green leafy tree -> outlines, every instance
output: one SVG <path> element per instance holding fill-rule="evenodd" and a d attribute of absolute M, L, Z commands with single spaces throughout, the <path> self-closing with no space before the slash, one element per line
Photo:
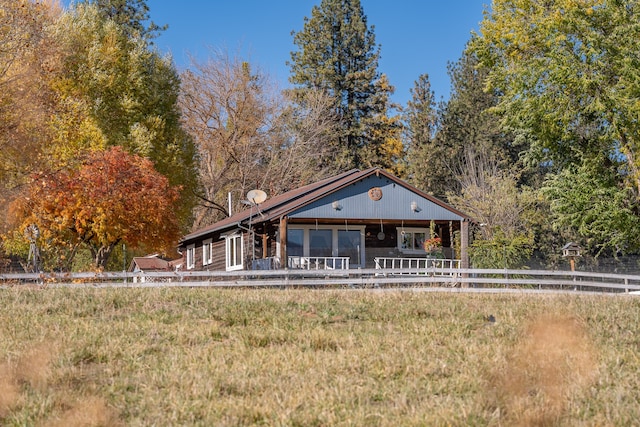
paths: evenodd
<path fill-rule="evenodd" d="M 533 253 L 531 237 L 525 234 L 520 234 L 513 236 L 508 236 L 498 229 L 491 240 L 480 237 L 476 238 L 469 250 L 470 258 L 474 268 L 496 269 L 505 268 L 521 268 L 526 265 Z"/>
<path fill-rule="evenodd" d="M 56 31 L 64 52 L 62 65 L 49 84 L 56 90 L 59 113 L 53 119 L 55 136 L 49 149 L 51 157 L 60 159 L 62 164 L 73 160 L 79 151 L 105 148 L 111 146 L 121 146 L 131 152 L 151 159 L 159 172 L 168 177 L 172 185 L 183 187 L 183 203 L 180 207 L 180 216 L 185 227 L 190 225 L 196 183 L 195 150 L 192 141 L 181 126 L 177 100 L 180 89 L 179 76 L 170 58 L 161 56 L 148 44 L 144 34 L 128 31 L 135 26 L 131 21 L 123 25 L 124 15 L 118 15 L 118 20 L 110 19 L 97 5 L 81 3 L 72 6 L 57 23 Z M 129 18 L 135 21 L 140 16 L 134 15 Z"/>
<path fill-rule="evenodd" d="M 617 169 L 624 166 L 613 159 L 605 163 L 597 159 L 586 159 L 579 165 L 573 165 L 564 169 L 556 174 L 550 175 L 542 189 L 543 193 L 550 201 L 551 221 L 554 231 L 569 240 L 577 241 L 590 253 L 596 256 L 603 254 L 613 256 L 637 252 L 640 248 L 640 221 L 638 217 L 640 206 L 633 194 L 633 188 L 624 185 L 617 174 Z"/>
<path fill-rule="evenodd" d="M 640 105 L 636 100 L 640 91 L 640 58 L 637 53 L 640 39 L 640 26 L 638 22 L 640 3 L 636 0 L 621 1 L 593 0 L 495 0 L 481 25 L 480 34 L 473 45 L 482 62 L 490 71 L 487 80 L 490 88 L 501 93 L 499 108 L 506 123 L 515 129 L 523 129 L 532 134 L 542 150 L 548 153 L 556 164 L 579 163 L 583 157 L 602 156 L 614 150 L 622 154 L 627 165 L 625 178 L 630 181 L 637 197 L 640 192 L 640 123 L 637 119 L 640 113 Z"/>
<path fill-rule="evenodd" d="M 290 81 L 301 90 L 322 90 L 334 99 L 334 107 L 341 126 L 333 147 L 336 153 L 336 161 L 343 165 L 342 169 L 353 167 L 362 167 L 366 163 L 363 151 L 369 143 L 367 126 L 371 125 L 370 119 L 378 113 L 381 120 L 387 116 L 385 111 L 375 111 L 372 101 L 379 87 L 375 83 L 380 77 L 378 70 L 379 48 L 376 44 L 373 26 L 369 27 L 360 0 L 322 0 L 319 6 L 314 6 L 310 18 L 305 17 L 303 30 L 293 34 L 295 44 L 299 50 L 292 52 L 290 65 L 291 69 Z"/>

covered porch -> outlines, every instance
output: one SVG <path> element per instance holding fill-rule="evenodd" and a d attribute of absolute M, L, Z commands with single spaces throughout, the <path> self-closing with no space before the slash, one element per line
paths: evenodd
<path fill-rule="evenodd" d="M 457 269 L 462 268 L 466 243 L 462 237 L 467 233 L 468 222 L 464 220 L 430 220 L 424 221 L 364 220 L 328 221 L 282 218 L 273 234 L 274 238 L 264 257 L 274 258 L 272 262 L 265 263 L 274 268 L 317 270 L 363 269 L 397 270 L 410 268 L 425 269 L 440 268 Z M 427 244 L 436 241 L 436 246 Z"/>

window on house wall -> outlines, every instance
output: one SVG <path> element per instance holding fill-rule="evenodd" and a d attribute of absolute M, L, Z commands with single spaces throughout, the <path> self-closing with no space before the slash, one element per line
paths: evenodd
<path fill-rule="evenodd" d="M 352 265 L 360 264 L 361 238 L 361 230 L 338 230 L 338 256 L 343 257 L 350 257 L 349 263 Z"/>
<path fill-rule="evenodd" d="M 186 265 L 187 269 L 191 269 L 195 268 L 195 244 L 192 244 L 187 246 L 186 259 Z"/>
<path fill-rule="evenodd" d="M 429 230 L 425 228 L 403 228 L 398 230 L 398 248 L 401 252 L 408 253 L 424 253 L 424 242 L 429 234 Z"/>
<path fill-rule="evenodd" d="M 226 268 L 228 271 L 233 270 L 239 270 L 243 269 L 243 253 L 242 234 L 234 234 L 225 238 L 226 244 Z"/>
<path fill-rule="evenodd" d="M 333 230 L 329 229 L 310 229 L 309 232 L 309 256 L 314 257 L 332 257 L 332 242 Z"/>
<path fill-rule="evenodd" d="M 303 256 L 304 246 L 304 230 L 300 229 L 289 229 L 287 233 L 287 256 Z"/>
<path fill-rule="evenodd" d="M 213 260 L 213 246 L 212 239 L 208 239 L 203 242 L 203 266 L 212 264 Z"/>

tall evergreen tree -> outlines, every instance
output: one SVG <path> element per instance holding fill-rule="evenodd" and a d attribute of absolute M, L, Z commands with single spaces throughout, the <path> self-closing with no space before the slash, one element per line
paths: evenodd
<path fill-rule="evenodd" d="M 414 87 L 410 90 L 411 96 L 403 113 L 404 126 L 404 136 L 407 148 L 407 168 L 408 178 L 411 183 L 430 192 L 434 190 L 435 186 L 432 178 L 442 174 L 442 172 L 436 174 L 433 161 L 439 158 L 433 155 L 435 151 L 434 138 L 437 125 L 437 116 L 436 105 L 428 74 L 421 74 L 414 83 Z"/>
<path fill-rule="evenodd" d="M 294 44 L 300 49 L 291 53 L 291 73 L 290 80 L 303 93 L 305 89 L 322 90 L 335 99 L 335 109 L 342 126 L 341 131 L 337 134 L 335 148 L 337 153 L 336 160 L 348 167 L 364 167 L 363 150 L 368 144 L 366 120 L 374 115 L 374 109 L 371 104 L 376 91 L 376 82 L 380 76 L 378 70 L 379 48 L 376 44 L 373 26 L 369 27 L 360 0 L 322 0 L 319 6 L 313 6 L 311 18 L 305 17 L 303 30 L 294 34 Z"/>
<path fill-rule="evenodd" d="M 518 148 L 514 143 L 514 138 L 502 128 L 499 117 L 492 112 L 491 108 L 498 104 L 498 96 L 494 93 L 485 92 L 484 83 L 487 73 L 486 69 L 480 68 L 476 57 L 469 49 L 465 49 L 461 58 L 455 63 L 449 65 L 449 75 L 451 79 L 451 96 L 446 104 L 440 106 L 436 119 L 433 97 L 426 76 L 421 77 L 413 91 L 414 96 L 408 105 L 406 116 L 410 148 L 409 168 L 415 184 L 425 188 L 438 197 L 444 197 L 448 191 L 458 193 L 462 188 L 463 183 L 469 173 L 480 173 L 491 168 L 508 168 L 518 161 Z"/>
<path fill-rule="evenodd" d="M 154 38 L 159 31 L 165 30 L 167 26 L 159 26 L 150 20 L 150 10 L 147 4 L 146 0 L 84 0 L 88 3 L 94 3 L 98 8 L 103 19 L 111 20 L 117 23 L 129 37 L 136 36 L 140 36 L 147 40 Z M 145 22 L 149 22 L 148 26 L 145 26 Z"/>
<path fill-rule="evenodd" d="M 362 150 L 362 162 L 364 166 L 369 167 L 378 166 L 400 177 L 406 177 L 405 148 L 402 141 L 402 124 L 400 116 L 391 114 L 398 108 L 390 99 L 394 91 L 394 87 L 389 82 L 384 73 L 376 82 L 376 91 L 371 99 L 372 115 L 363 120 L 367 134 L 366 135 L 368 143 Z"/>

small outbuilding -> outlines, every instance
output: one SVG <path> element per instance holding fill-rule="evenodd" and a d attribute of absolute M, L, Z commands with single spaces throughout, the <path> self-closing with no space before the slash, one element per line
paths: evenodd
<path fill-rule="evenodd" d="M 145 282 L 150 280 L 150 277 L 145 276 L 145 273 L 156 272 L 171 272 L 179 269 L 182 263 L 182 259 L 172 260 L 166 260 L 157 254 L 153 254 L 142 257 L 134 257 L 132 260 L 128 271 L 133 273 L 140 274 L 140 282 Z M 134 283 L 138 281 L 138 277 L 134 277 Z"/>

